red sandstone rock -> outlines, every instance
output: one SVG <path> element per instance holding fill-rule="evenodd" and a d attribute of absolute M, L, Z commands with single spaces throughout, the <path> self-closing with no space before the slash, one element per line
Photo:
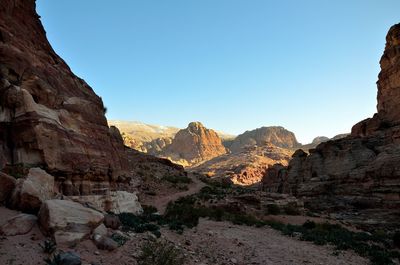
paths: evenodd
<path fill-rule="evenodd" d="M 6 164 L 10 166 L 19 164 L 40 166 L 44 168 L 62 182 L 69 181 L 76 184 L 83 180 L 94 181 L 106 181 L 125 174 L 129 171 L 121 137 L 114 137 L 117 130 L 108 128 L 102 101 L 84 81 L 73 74 L 70 69 L 60 57 L 54 52 L 46 38 L 45 32 L 35 10 L 35 0 L 1 0 L 0 5 L 0 99 L 0 171 Z M 84 188 L 80 183 L 76 194 Z"/>
<path fill-rule="evenodd" d="M 187 128 L 179 131 L 175 136 L 171 144 L 167 146 L 163 152 L 163 155 L 175 161 L 188 166 L 192 166 L 226 153 L 226 150 L 222 143 L 221 139 L 215 131 L 206 128 L 199 122 L 191 122 Z"/>

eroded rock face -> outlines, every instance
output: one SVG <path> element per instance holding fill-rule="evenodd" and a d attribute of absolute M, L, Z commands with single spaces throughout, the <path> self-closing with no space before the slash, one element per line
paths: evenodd
<path fill-rule="evenodd" d="M 88 84 L 83 80 L 74 75 L 62 59 L 54 52 L 46 38 L 44 30 L 35 9 L 35 0 L 1 0 L 0 5 L 0 116 L 0 171 L 3 167 L 17 165 L 38 166 L 42 167 L 55 176 L 57 182 L 71 182 L 79 186 L 81 181 L 107 181 L 117 179 L 129 170 L 121 136 L 114 137 L 117 132 L 114 128 L 109 129 L 104 113 L 104 106 L 100 97 L 96 95 Z M 82 192 L 82 186 L 77 191 Z"/>
<path fill-rule="evenodd" d="M 270 191 L 291 193 L 303 199 L 309 208 L 331 212 L 338 218 L 342 218 L 360 225 L 371 225 L 398 226 L 400 219 L 400 113 L 400 23 L 391 28 L 388 34 L 386 48 L 381 60 L 381 70 L 378 83 L 378 112 L 373 118 L 365 120 L 354 126 L 351 135 L 339 140 L 325 142 L 310 150 L 310 155 L 298 150 L 287 168 L 276 167 L 267 174 L 264 179 L 264 188 Z"/>
<path fill-rule="evenodd" d="M 37 217 L 33 215 L 27 214 L 20 214 L 14 217 L 13 217 L 0 227 L 0 233 L 1 235 L 10 236 L 22 235 L 26 234 L 31 231 L 33 227 L 37 222 Z"/>
<path fill-rule="evenodd" d="M 167 146 L 163 153 L 164 156 L 170 158 L 174 161 L 182 163 L 184 165 L 191 166 L 213 158 L 226 153 L 226 150 L 222 143 L 221 139 L 215 131 L 206 128 L 199 122 L 191 122 L 187 128 L 179 131 L 175 136 L 171 144 Z"/>
<path fill-rule="evenodd" d="M 230 144 L 227 148 L 232 152 L 240 152 L 244 148 L 256 146 L 262 146 L 270 143 L 278 147 L 285 148 L 296 148 L 300 146 L 294 134 L 282 127 L 276 126 L 271 127 L 264 127 L 256 129 L 251 131 L 247 131 L 244 133 L 236 137 Z"/>
<path fill-rule="evenodd" d="M 0 172 L 0 204 L 4 203 L 8 200 L 14 189 L 16 185 L 16 179 L 4 173 Z"/>

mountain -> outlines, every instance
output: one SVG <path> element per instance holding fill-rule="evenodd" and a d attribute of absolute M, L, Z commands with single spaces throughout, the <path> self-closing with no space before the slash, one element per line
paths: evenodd
<path fill-rule="evenodd" d="M 169 126 L 164 126 L 147 124 L 140 122 L 132 121 L 128 121 L 108 120 L 108 125 L 115 126 L 121 131 L 125 144 L 130 147 L 143 152 L 148 153 L 148 150 L 154 148 L 153 145 L 149 145 L 153 140 L 164 139 L 172 139 L 175 135 L 180 129 L 175 127 Z"/>
<path fill-rule="evenodd" d="M 400 163 L 400 63 L 400 23 L 390 28 L 386 38 L 386 46 L 380 61 L 381 70 L 377 84 L 378 88 L 377 107 L 378 112 L 371 118 L 364 120 L 353 126 L 351 134 L 345 138 L 330 141 L 319 144 L 309 155 L 301 150 L 296 151 L 288 167 L 276 166 L 267 172 L 263 180 L 265 190 L 276 192 L 289 193 L 304 199 L 307 206 L 315 211 L 323 211 L 328 212 L 360 227 L 371 227 L 375 230 L 377 225 L 387 228 L 398 228 L 400 224 Z"/>
<path fill-rule="evenodd" d="M 125 145 L 145 153 L 156 155 L 160 153 L 165 146 L 170 144 L 176 133 L 181 129 L 176 127 L 171 126 L 167 126 L 147 124 L 140 122 L 132 121 L 108 120 L 108 124 L 112 126 L 116 126 L 121 132 L 124 139 Z M 222 140 L 231 140 L 237 136 L 220 131 L 215 131 Z"/>
<path fill-rule="evenodd" d="M 293 132 L 291 132 L 282 127 L 278 126 L 274 126 L 270 127 L 264 127 L 249 131 L 237 136 L 236 138 L 226 145 L 229 150 L 234 153 L 236 152 L 240 152 L 243 148 L 251 146 L 262 146 L 266 144 L 266 143 L 270 143 L 278 147 L 285 148 L 296 148 L 300 146 Z"/>
<path fill-rule="evenodd" d="M 205 128 L 201 122 L 191 122 L 186 129 L 183 129 L 177 132 L 170 145 L 168 145 L 162 150 L 161 155 L 186 166 L 192 166 L 226 153 L 226 149 L 223 145 L 220 137 L 214 130 Z"/>
<path fill-rule="evenodd" d="M 235 153 L 224 154 L 207 161 L 200 165 L 191 169 L 191 170 L 208 176 L 212 178 L 223 178 L 228 177 L 234 184 L 243 185 L 249 185 L 259 183 L 269 167 L 277 163 L 287 166 L 293 152 L 293 151 L 275 146 L 271 144 L 266 144 L 262 146 L 255 146 L 244 148 Z"/>

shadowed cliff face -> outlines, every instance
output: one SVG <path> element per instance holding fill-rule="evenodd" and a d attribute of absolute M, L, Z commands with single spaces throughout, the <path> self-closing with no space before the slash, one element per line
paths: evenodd
<path fill-rule="evenodd" d="M 90 179 L 97 178 L 103 179 L 116 178 L 127 170 L 128 165 L 124 153 L 122 140 L 117 129 L 110 131 L 104 115 L 104 107 L 102 101 L 84 81 L 73 74 L 64 61 L 54 52 L 46 38 L 46 34 L 35 10 L 35 0 L 0 0 L 0 161 L 0 169 L 11 166 L 20 165 L 30 166 L 34 165 L 43 167 L 48 171 L 58 176 L 74 177 Z"/>
<path fill-rule="evenodd" d="M 378 112 L 373 118 L 362 121 L 354 126 L 351 135 L 345 138 L 320 144 L 308 155 L 300 150 L 296 152 L 287 168 L 277 165 L 269 170 L 263 180 L 265 190 L 288 193 L 304 198 L 307 206 L 314 209 L 333 212 L 356 223 L 372 225 L 377 224 L 391 226 L 400 224 L 400 102 L 400 23 L 389 29 L 385 50 L 380 62 L 381 68 L 378 83 Z"/>

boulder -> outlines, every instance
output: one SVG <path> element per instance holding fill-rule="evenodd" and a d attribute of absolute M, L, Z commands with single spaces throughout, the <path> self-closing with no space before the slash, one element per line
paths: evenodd
<path fill-rule="evenodd" d="M 20 214 L 8 220 L 0 228 L 0 234 L 7 236 L 11 236 L 22 235 L 29 233 L 37 222 L 37 217 L 33 215 L 27 214 Z"/>
<path fill-rule="evenodd" d="M 39 168 L 30 168 L 28 175 L 25 179 L 18 179 L 15 189 L 12 196 L 11 207 L 29 213 L 35 213 L 39 210 L 42 203 L 46 200 L 53 198 L 54 194 L 54 177 L 48 174 L 43 170 Z"/>
<path fill-rule="evenodd" d="M 16 185 L 16 179 L 4 173 L 0 172 L 0 204 L 4 203 L 7 199 L 8 200 L 14 189 Z"/>
<path fill-rule="evenodd" d="M 60 253 L 60 262 L 57 264 L 62 265 L 81 265 L 81 260 L 80 256 L 76 253 L 74 252 L 70 252 L 64 252 Z"/>
<path fill-rule="evenodd" d="M 40 226 L 46 235 L 53 236 L 55 239 L 57 244 L 66 244 L 68 245 L 73 244 L 89 236 L 95 228 L 99 226 L 103 222 L 104 216 L 99 212 L 89 208 L 87 208 L 76 202 L 64 200 L 49 200 L 44 202 L 39 212 L 39 220 Z"/>
<path fill-rule="evenodd" d="M 82 204 L 87 205 L 99 211 L 106 212 L 121 213 L 125 212 L 130 213 L 137 214 L 142 212 L 142 208 L 135 193 L 131 193 L 124 191 L 114 191 L 116 192 L 111 192 L 105 195 L 98 195 L 76 196 L 70 196 L 69 198 L 73 200 Z"/>
<path fill-rule="evenodd" d="M 106 236 L 98 235 L 99 234 L 94 234 L 93 239 L 93 241 L 98 249 L 112 251 L 118 248 L 118 243 L 112 239 Z"/>
<path fill-rule="evenodd" d="M 107 236 L 108 232 L 107 228 L 104 224 L 103 222 L 102 224 L 100 224 L 95 230 L 94 228 L 93 235 Z"/>

